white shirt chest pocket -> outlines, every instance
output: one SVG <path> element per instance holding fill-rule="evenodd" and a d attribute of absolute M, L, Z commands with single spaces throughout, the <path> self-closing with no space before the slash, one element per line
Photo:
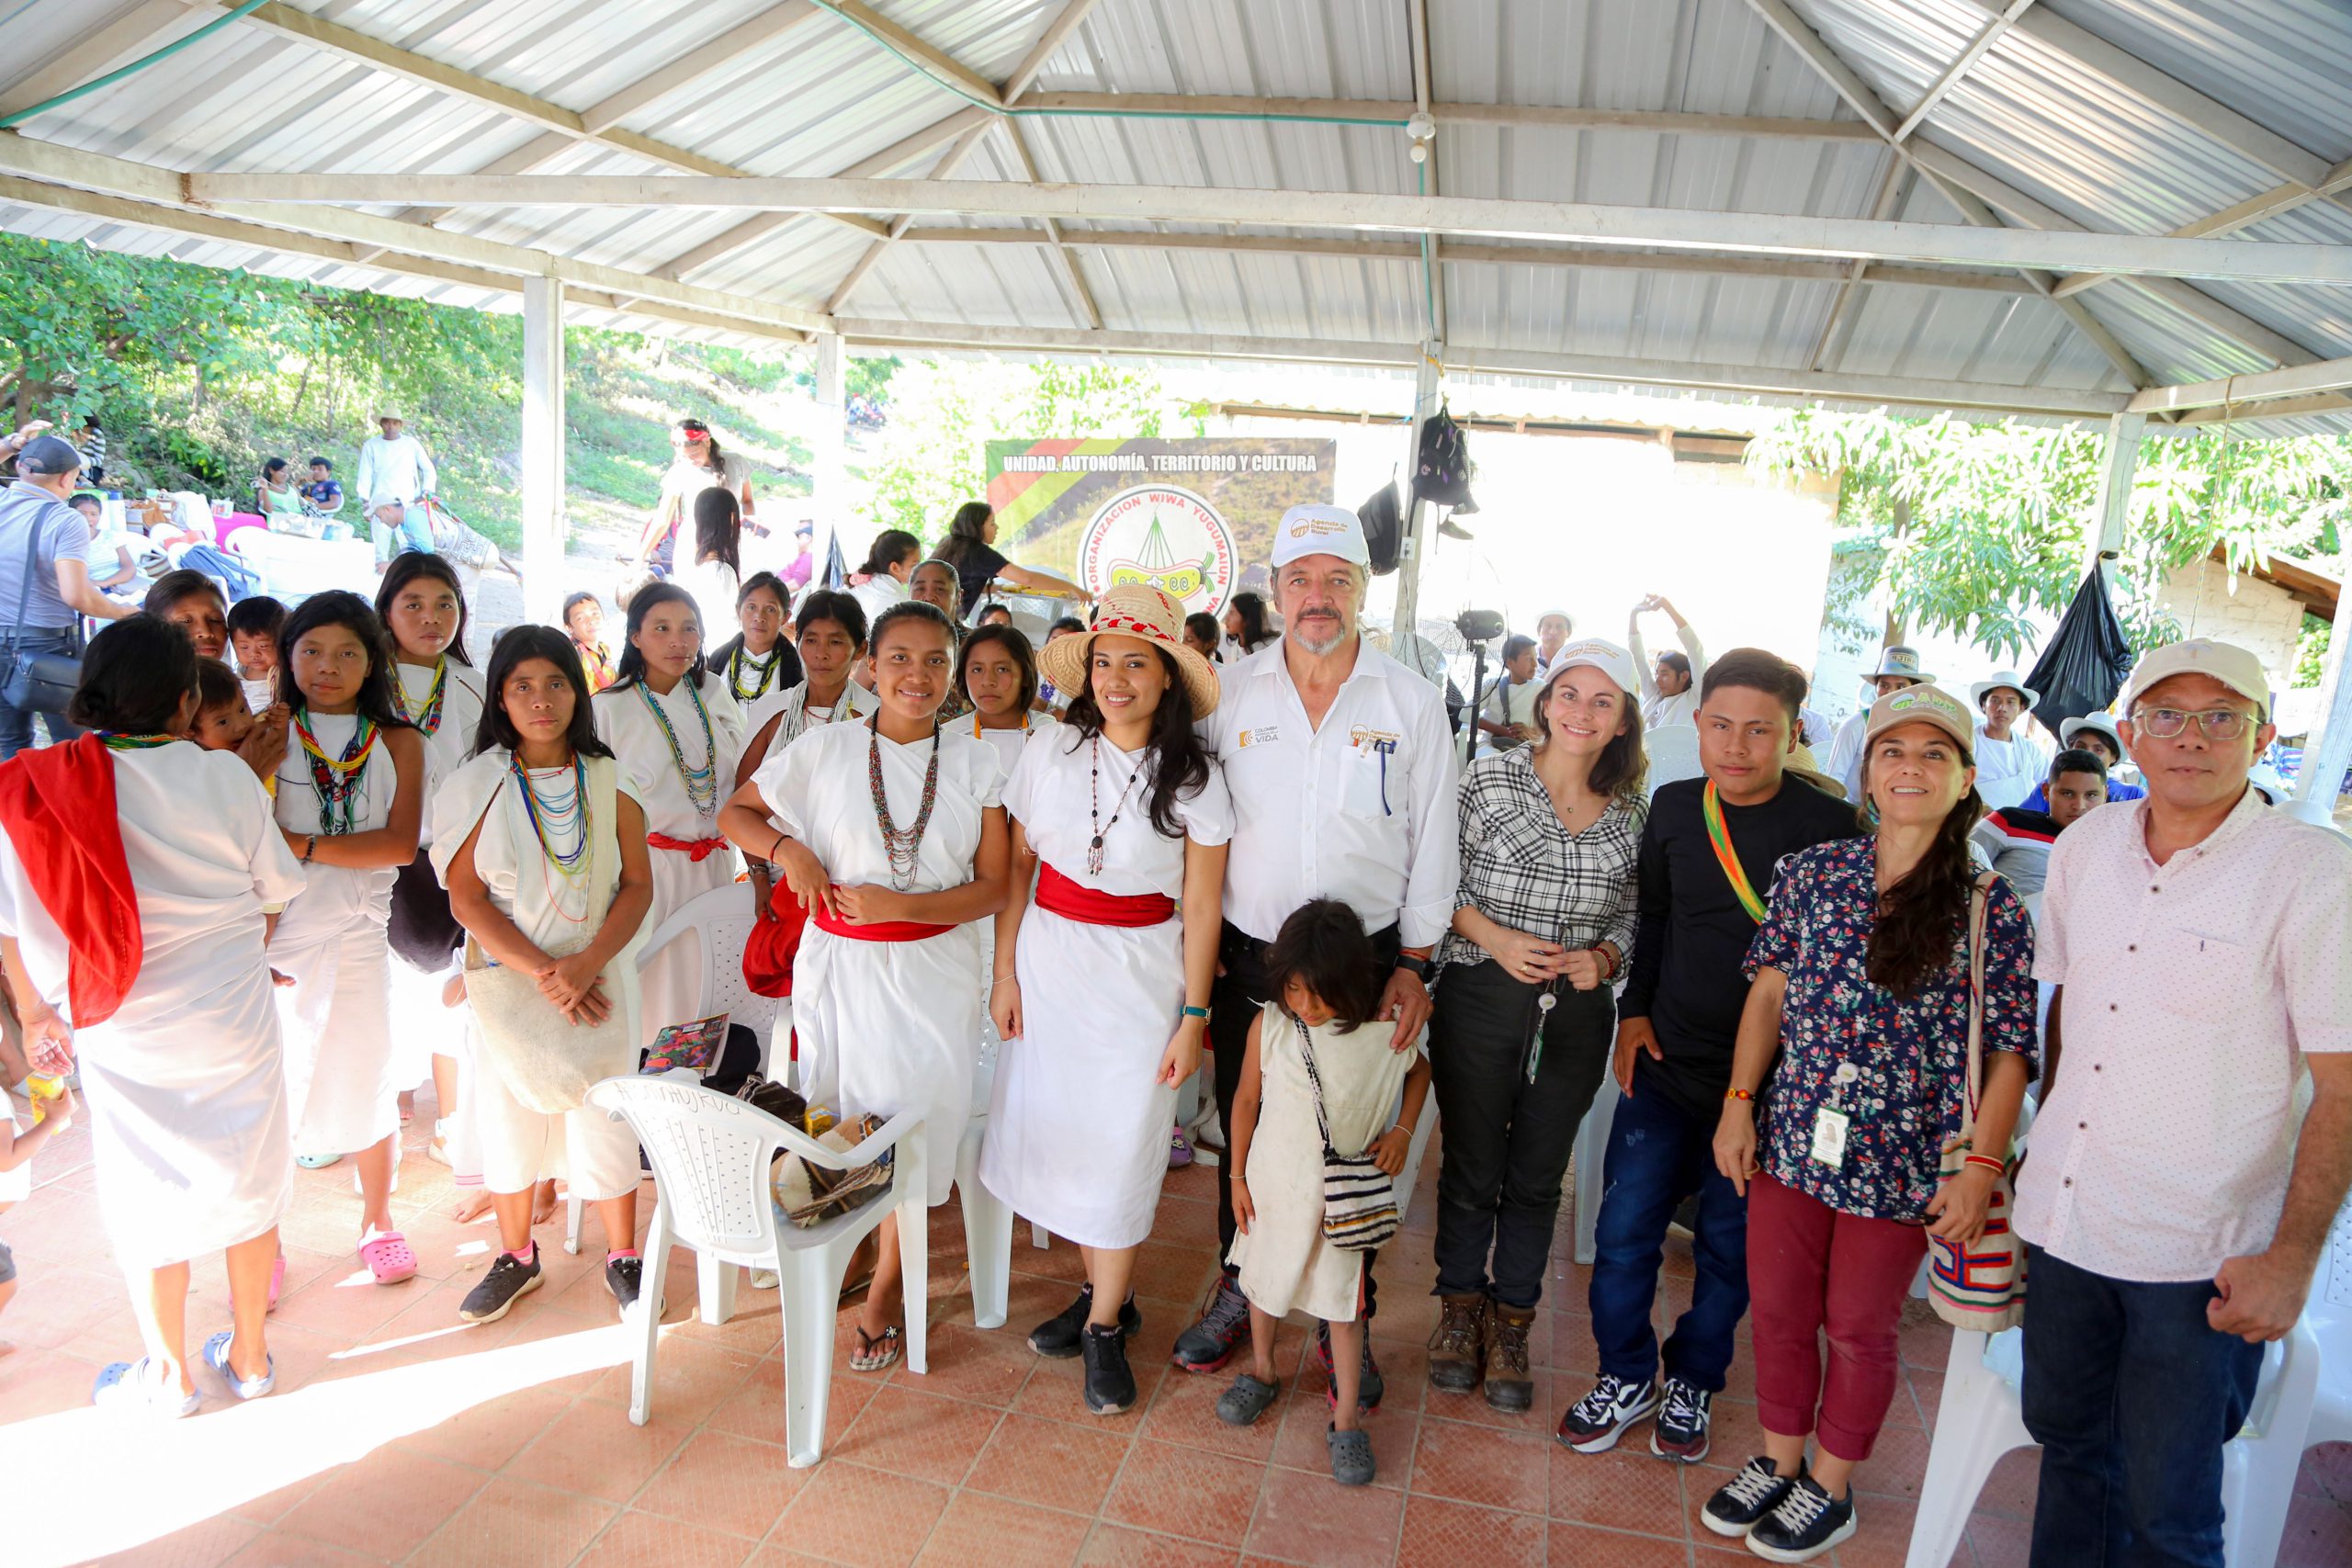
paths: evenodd
<path fill-rule="evenodd" d="M 1395 757 L 1395 743 L 1369 739 L 1349 750 L 1341 763 L 1341 810 L 1350 817 L 1378 818 L 1392 817 L 1402 805 L 1403 773 Z"/>
<path fill-rule="evenodd" d="M 2249 945 L 2177 929 L 2156 933 L 2149 943 L 2150 969 L 2165 978 L 2156 1000 L 2165 1010 L 2209 1025 L 2227 1025 L 2242 1015 L 2257 992 L 2256 952 Z"/>

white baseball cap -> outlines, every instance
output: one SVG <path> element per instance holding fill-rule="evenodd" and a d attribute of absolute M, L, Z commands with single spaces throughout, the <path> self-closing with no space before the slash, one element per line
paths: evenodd
<path fill-rule="evenodd" d="M 2256 704 L 2259 715 L 2267 719 L 2269 698 L 2268 682 L 2258 657 L 2244 648 L 2209 638 L 2190 638 L 2157 649 L 2144 655 L 2133 668 L 2124 705 L 2127 715 L 2145 694 L 2170 677 L 2190 673 L 2204 674 Z"/>
<path fill-rule="evenodd" d="M 1298 504 L 1286 510 L 1277 525 L 1270 564 L 1276 570 L 1304 556 L 1330 555 L 1361 566 L 1369 566 L 1370 553 L 1361 521 L 1353 512 L 1330 504 Z"/>
<path fill-rule="evenodd" d="M 1627 649 L 1602 638 L 1585 638 L 1566 644 L 1544 668 L 1541 677 L 1547 685 L 1557 674 L 1579 665 L 1598 670 L 1629 695 L 1638 697 L 1640 688 L 1633 660 Z"/>

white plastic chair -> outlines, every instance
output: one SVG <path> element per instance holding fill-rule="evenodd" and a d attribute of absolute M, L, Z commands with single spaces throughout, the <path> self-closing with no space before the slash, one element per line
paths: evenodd
<path fill-rule="evenodd" d="M 1574 1259 L 1578 1265 L 1590 1266 L 1597 1257 L 1597 1224 L 1603 1194 L 1604 1158 L 1613 1123 L 1614 1112 L 1622 1093 L 1612 1072 L 1606 1072 L 1578 1131 L 1572 1153 L 1576 1231 Z"/>
<path fill-rule="evenodd" d="M 659 1312 L 672 1247 L 682 1243 L 696 1252 L 701 1321 L 718 1325 L 732 1316 L 738 1266 L 769 1268 L 780 1276 L 788 1463 L 797 1469 L 818 1463 L 827 1414 L 839 1297 L 851 1254 L 894 1211 L 905 1292 L 903 1352 L 910 1371 L 927 1372 L 927 1190 L 922 1119 L 910 1114 L 892 1118 L 876 1134 L 847 1152 L 836 1152 L 742 1100 L 664 1077 L 615 1077 L 591 1089 L 590 1102 L 628 1122 L 653 1166 L 658 1193 L 646 1246 L 628 1418 L 642 1427 L 651 1416 L 653 1363 L 661 1335 Z M 774 1156 L 787 1150 L 820 1167 L 842 1170 L 871 1162 L 887 1150 L 896 1150 L 892 1180 L 875 1200 L 805 1230 L 781 1221 L 773 1201 L 770 1171 Z"/>
<path fill-rule="evenodd" d="M 979 1157 L 986 1133 L 999 1039 L 993 1025 L 984 1023 L 979 1056 L 975 1069 L 971 1114 L 958 1145 L 955 1180 L 965 1228 L 967 1263 L 974 1301 L 975 1325 L 985 1330 L 1002 1326 L 1009 1314 L 1010 1257 L 1014 1213 L 1009 1206 L 987 1189 L 978 1177 Z M 1036 1245 L 1044 1246 L 1044 1233 L 1038 1232 Z"/>
<path fill-rule="evenodd" d="M 656 929 L 639 949 L 635 961 L 640 973 L 676 939 L 690 932 L 696 934 L 702 957 L 702 975 L 695 1017 L 707 1017 L 725 1010 L 731 1023 L 752 1028 L 761 1038 L 761 1068 L 764 1073 L 769 1055 L 770 1032 L 784 1000 L 752 992 L 742 975 L 741 957 L 757 918 L 757 906 L 751 884 L 738 881 L 689 900 Z M 584 1203 L 577 1197 L 568 1198 L 564 1250 L 576 1255 L 580 1247 Z"/>

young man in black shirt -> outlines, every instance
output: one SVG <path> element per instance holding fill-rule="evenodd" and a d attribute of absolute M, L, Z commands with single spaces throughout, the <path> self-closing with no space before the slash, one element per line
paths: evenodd
<path fill-rule="evenodd" d="M 1796 668 L 1765 650 L 1740 648 L 1708 665 L 1696 717 L 1704 778 L 1665 784 L 1654 795 L 1638 857 L 1639 910 L 1634 954 L 1621 1004 L 1613 1071 L 1623 1092 L 1609 1138 L 1589 1301 L 1601 1374 L 1596 1387 L 1563 1416 L 1558 1439 L 1580 1453 L 1612 1449 L 1627 1427 L 1656 1412 L 1652 1452 L 1690 1463 L 1706 1456 L 1712 1397 L 1723 1388 L 1747 1301 L 1745 1202 L 1715 1168 L 1711 1145 L 1730 1077 L 1736 1035 L 1748 988 L 1741 968 L 1784 856 L 1860 830 L 1852 807 L 1783 769 L 1800 737 L 1799 710 L 1807 684 Z M 1698 1194 L 1693 1298 L 1661 1355 L 1651 1320 L 1666 1230 L 1679 1202 Z"/>

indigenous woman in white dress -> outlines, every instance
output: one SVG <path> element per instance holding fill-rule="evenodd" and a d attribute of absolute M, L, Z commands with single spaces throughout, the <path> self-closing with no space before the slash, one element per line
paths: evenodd
<path fill-rule="evenodd" d="M 375 607 L 393 644 L 393 666 L 402 711 L 424 739 L 426 800 L 433 800 L 468 756 L 483 711 L 483 682 L 464 645 L 469 614 L 456 568 L 438 555 L 407 551 L 390 561 L 379 586 Z M 434 1045 L 454 1045 L 462 1033 L 445 1014 L 444 987 L 452 977 L 452 955 L 464 936 L 431 863 L 432 815 L 428 809 L 421 829 L 419 854 L 397 874 L 388 931 L 391 950 L 401 962 L 393 968 L 394 1010 L 398 1021 L 396 1077 L 405 1096 L 429 1063 L 440 1114 L 428 1152 L 442 1164 L 451 1164 L 450 1148 L 470 1145 L 469 1138 L 450 1136 L 462 1116 L 458 1057 Z M 458 1211 L 462 1221 L 481 1212 L 479 1206 Z"/>
<path fill-rule="evenodd" d="M 0 945 L 36 1073 L 78 1072 L 92 1123 L 99 1210 L 137 1319 L 145 1356 L 103 1371 L 95 1397 L 165 1416 L 187 1415 L 199 1402 L 185 1342 L 190 1259 L 225 1251 L 233 1329 L 218 1334 L 201 1350 L 239 1398 L 259 1397 L 274 1386 L 264 1331 L 278 1222 L 291 1195 L 291 1156 L 277 1021 L 264 950 L 273 909 L 301 891 L 301 872 L 275 826 L 260 783 L 241 759 L 175 739 L 195 717 L 198 661 L 185 633 L 144 614 L 106 626 L 91 642 L 69 717 L 97 733 L 0 763 Z M 106 896 L 85 897 L 102 860 Z"/>
<path fill-rule="evenodd" d="M 803 595 L 796 624 L 796 645 L 803 680 L 783 691 L 772 691 L 752 702 L 746 725 L 752 737 L 744 748 L 734 782 L 739 788 L 752 780 L 769 757 L 777 754 L 804 733 L 835 722 L 850 724 L 871 716 L 880 706 L 873 692 L 851 679 L 865 650 L 867 622 L 864 608 L 851 593 L 818 589 Z M 773 868 L 747 849 L 746 853 L 761 911 L 767 911 L 773 889 Z"/>
<path fill-rule="evenodd" d="M 1030 740 L 1048 735 L 1059 726 L 1051 715 L 1032 711 L 1040 681 L 1035 655 L 1024 634 L 1007 622 L 979 626 L 966 637 L 959 660 L 959 685 L 971 710 L 959 725 L 996 747 L 1009 777 Z"/>
<path fill-rule="evenodd" d="M 968 925 L 1001 907 L 1011 852 L 1001 798 L 1003 773 L 992 748 L 935 717 L 954 678 L 953 629 L 933 605 L 908 603 L 883 614 L 872 643 L 881 711 L 862 724 L 825 726 L 775 754 L 726 807 L 724 829 L 749 854 L 777 864 L 811 919 L 795 960 L 795 1015 L 811 1103 L 831 1106 L 842 1116 L 922 1114 L 929 1203 L 945 1201 L 971 1103 L 981 1009 L 978 938 Z M 876 1272 L 858 1323 L 852 1371 L 882 1371 L 899 1357 L 899 1259 L 894 1218 L 878 1226 Z"/>
<path fill-rule="evenodd" d="M 1136 1391 L 1123 1343 L 1140 1325 L 1129 1287 L 1136 1248 L 1149 1235 L 1164 1177 L 1179 1087 L 1199 1067 L 1221 926 L 1222 882 L 1234 817 L 1221 772 L 1193 728 L 1217 706 L 1219 682 L 1209 663 L 1182 641 L 1182 606 L 1161 589 L 1141 585 L 1113 589 L 1096 606 L 1089 630 L 1059 639 L 1045 656 L 1057 687 L 1075 693 L 1066 726 L 1029 745 L 1004 792 L 1017 865 L 1040 863 L 1033 908 L 1025 877 L 1016 876 L 998 924 L 991 1013 L 1004 1042 L 996 1070 L 979 1178 L 1016 1212 L 1080 1245 L 1088 1277 L 1074 1303 L 1030 1334 L 1030 1348 L 1046 1357 L 1085 1356 L 1084 1403 L 1097 1416 L 1127 1410 Z"/>
<path fill-rule="evenodd" d="M 710 652 L 707 662 L 725 679 L 729 693 L 748 715 L 769 695 L 786 692 L 803 679 L 802 664 L 785 631 L 790 618 L 791 591 L 772 572 L 761 571 L 744 580 L 732 611 L 738 633 Z"/>
<path fill-rule="evenodd" d="M 359 1256 L 379 1285 L 413 1278 L 416 1258 L 391 1222 L 389 1201 L 399 1142 L 387 930 L 397 872 L 415 859 L 426 786 L 424 740 L 401 711 L 384 651 L 390 643 L 373 609 L 356 594 L 338 591 L 313 596 L 290 614 L 281 632 L 280 682 L 296 742 L 278 770 L 274 813 L 288 844 L 306 869 L 306 888 L 287 908 L 270 942 L 270 964 L 293 983 L 277 990 L 295 1148 L 313 1167 L 353 1154 L 362 1195 Z"/>
<path fill-rule="evenodd" d="M 435 864 L 447 878 L 453 908 L 489 961 L 533 975 L 548 1006 L 574 1022 L 601 1023 L 617 1012 L 628 1024 L 639 1008 L 634 956 L 653 897 L 644 817 L 632 784 L 594 730 L 585 674 L 569 637 L 551 627 L 525 625 L 504 632 L 492 653 L 489 678 L 497 698 L 480 726 L 478 750 L 436 800 Z M 460 1317 L 476 1322 L 498 1319 L 544 1278 L 532 1235 L 535 1184 L 544 1171 L 565 1168 L 572 1194 L 596 1206 L 606 1235 L 606 1284 L 624 1313 L 637 1301 L 641 1268 L 635 1238 L 639 1171 L 636 1139 L 628 1125 L 590 1106 L 550 1114 L 523 1104 L 480 1050 L 471 1081 L 484 1167 L 503 1249 L 460 1306 Z M 634 1055 L 611 1066 L 615 1075 L 631 1070 Z"/>
<path fill-rule="evenodd" d="M 732 882 L 735 858 L 718 828 L 717 817 L 737 769 L 744 736 L 744 715 L 719 678 L 704 668 L 702 626 L 691 597 L 675 583 L 655 583 L 639 590 L 629 604 L 626 637 L 615 684 L 593 699 L 596 729 L 621 764 L 622 776 L 635 782 L 652 852 L 653 902 L 644 922 L 647 936 L 692 899 Z M 642 973 L 640 1043 L 649 1045 L 663 1027 L 697 1019 L 702 960 L 698 938 L 691 933 L 671 943 Z"/>
<path fill-rule="evenodd" d="M 707 488 L 695 496 L 690 511 L 693 526 L 692 564 L 678 572 L 673 580 L 692 596 L 707 644 L 716 644 L 723 629 L 734 625 L 741 589 L 741 520 L 738 501 L 729 491 Z"/>

